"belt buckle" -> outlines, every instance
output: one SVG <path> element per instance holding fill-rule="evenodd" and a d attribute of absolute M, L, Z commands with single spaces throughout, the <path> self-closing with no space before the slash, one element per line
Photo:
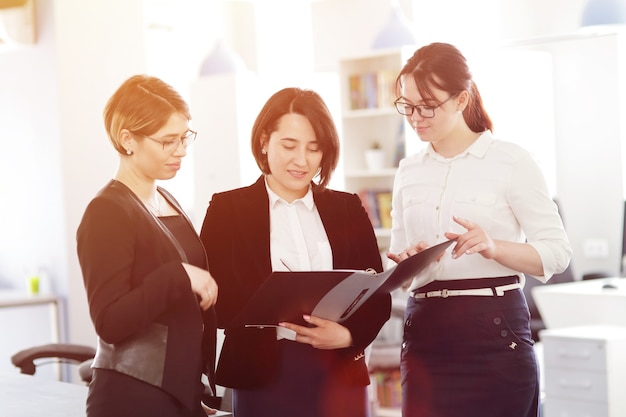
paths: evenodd
<path fill-rule="evenodd" d="M 448 291 L 448 289 L 442 289 L 441 292 L 441 297 L 443 298 L 447 298 L 449 296 Z"/>

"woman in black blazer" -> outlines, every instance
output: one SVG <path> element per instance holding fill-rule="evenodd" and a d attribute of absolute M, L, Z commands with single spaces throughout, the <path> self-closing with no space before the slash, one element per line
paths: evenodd
<path fill-rule="evenodd" d="M 209 273 L 204 249 L 191 223 L 176 200 L 155 182 L 175 177 L 187 148 L 197 134 L 189 129 L 190 116 L 187 104 L 169 85 L 154 77 L 136 75 L 124 82 L 107 103 L 104 113 L 105 126 L 110 140 L 120 156 L 119 167 L 115 176 L 87 206 L 77 232 L 77 250 L 87 294 L 91 318 L 98 336 L 97 353 L 93 363 L 94 372 L 87 400 L 87 417 L 133 416 L 206 417 L 208 409 L 201 401 L 209 402 L 206 391 L 214 391 L 214 376 L 216 329 L 214 306 L 217 295 L 217 285 Z M 206 387 L 202 382 L 202 373 L 207 374 L 209 383 Z"/>
<path fill-rule="evenodd" d="M 225 329 L 225 339 L 218 363 L 216 383 L 233 388 L 234 415 L 238 417 L 259 416 L 362 417 L 368 414 L 367 388 L 369 377 L 363 351 L 374 339 L 390 315 L 391 301 L 388 294 L 370 299 L 352 316 L 341 324 L 306 315 L 310 328 L 284 322 L 278 330 L 272 328 L 256 329 L 231 326 L 233 319 L 272 271 L 301 270 L 368 269 L 382 270 L 382 263 L 372 226 L 358 196 L 325 188 L 338 161 L 339 143 L 337 132 L 329 112 L 321 97 L 313 91 L 289 88 L 276 92 L 265 104 L 257 118 L 252 131 L 252 151 L 263 175 L 251 186 L 216 194 L 212 198 L 202 227 L 201 238 L 206 248 L 211 272 L 220 286 L 220 297 L 217 304 L 218 327 Z"/>

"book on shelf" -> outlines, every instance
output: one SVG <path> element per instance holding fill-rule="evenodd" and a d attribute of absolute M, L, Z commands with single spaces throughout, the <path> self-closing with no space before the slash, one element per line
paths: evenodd
<path fill-rule="evenodd" d="M 350 75 L 349 78 L 349 88 L 350 108 L 353 110 L 365 108 L 365 100 L 364 87 L 362 82 L 361 75 Z"/>
<path fill-rule="evenodd" d="M 375 371 L 372 375 L 372 378 L 375 384 L 377 401 L 379 406 L 384 407 L 397 408 L 401 407 L 402 388 L 401 387 L 401 378 L 400 369 L 392 369 Z"/>
<path fill-rule="evenodd" d="M 365 108 L 371 109 L 378 107 L 378 92 L 377 77 L 376 73 L 367 73 L 362 75 L 363 85 L 363 93 L 365 97 Z"/>
<path fill-rule="evenodd" d="M 398 167 L 401 160 L 405 158 L 406 154 L 405 129 L 405 121 L 403 117 L 398 123 L 398 128 L 396 132 L 394 148 L 393 165 L 394 167 Z"/>
<path fill-rule="evenodd" d="M 391 213 L 392 191 L 384 191 L 377 193 L 378 213 L 380 219 L 381 227 L 384 228 L 390 229 L 392 225 Z"/>
<path fill-rule="evenodd" d="M 349 85 L 350 105 L 352 110 L 378 108 L 378 96 L 377 73 L 364 73 L 349 76 Z"/>
<path fill-rule="evenodd" d="M 383 108 L 389 108 L 394 106 L 394 101 L 396 97 L 395 90 L 395 81 L 399 71 L 393 70 L 381 70 L 377 72 L 378 107 Z"/>
<path fill-rule="evenodd" d="M 358 194 L 374 228 L 391 228 L 391 211 L 392 191 L 389 189 L 362 189 Z"/>
<path fill-rule="evenodd" d="M 396 72 L 389 70 L 382 70 L 375 72 L 370 72 L 359 74 L 355 74 L 348 76 L 348 80 L 350 104 L 350 110 L 366 109 L 385 108 L 393 107 L 393 102 L 395 98 L 395 93 L 394 91 Z"/>

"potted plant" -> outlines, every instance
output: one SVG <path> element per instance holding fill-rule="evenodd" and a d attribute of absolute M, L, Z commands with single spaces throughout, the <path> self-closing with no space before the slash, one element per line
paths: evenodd
<path fill-rule="evenodd" d="M 366 165 L 369 170 L 379 170 L 384 168 L 385 164 L 385 153 L 381 146 L 379 142 L 375 140 L 372 143 L 371 147 L 365 151 L 365 159 Z"/>

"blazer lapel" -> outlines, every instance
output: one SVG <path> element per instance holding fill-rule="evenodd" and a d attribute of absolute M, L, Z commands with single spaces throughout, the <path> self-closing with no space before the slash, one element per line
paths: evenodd
<path fill-rule="evenodd" d="M 242 249 L 241 258 L 243 262 L 252 262 L 255 267 L 267 275 L 271 272 L 270 245 L 270 234 L 269 201 L 265 185 L 265 181 L 262 175 L 254 184 L 246 188 L 242 196 L 242 200 L 236 205 L 237 209 L 243 211 L 236 218 L 242 219 L 237 232 L 239 235 L 237 240 L 240 240 Z"/>
<path fill-rule="evenodd" d="M 336 268 L 345 263 L 343 259 L 349 251 L 348 244 L 348 239 L 342 238 L 342 233 L 346 232 L 342 224 L 347 221 L 346 216 L 347 211 L 344 200 L 340 198 L 334 198 L 333 192 L 327 189 L 324 189 L 314 185 L 313 192 L 315 203 L 319 213 L 330 243 L 333 255 L 333 267 Z"/>

